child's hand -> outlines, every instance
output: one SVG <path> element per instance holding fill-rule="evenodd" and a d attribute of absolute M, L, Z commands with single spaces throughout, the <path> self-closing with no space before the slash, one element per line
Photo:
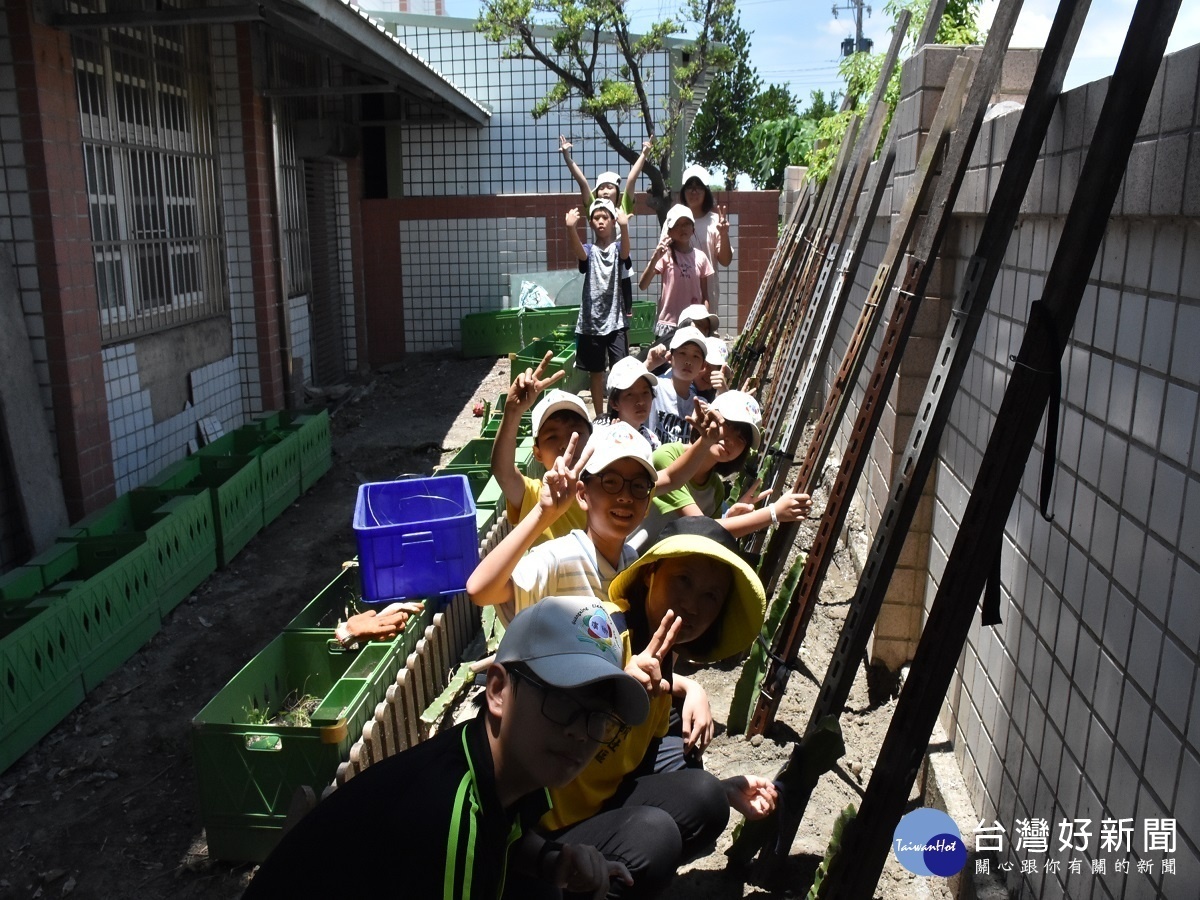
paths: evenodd
<path fill-rule="evenodd" d="M 710 385 L 717 395 L 724 393 L 728 390 L 726 375 L 727 368 L 723 365 L 712 369 L 709 373 L 709 377 Z"/>
<path fill-rule="evenodd" d="M 668 236 L 664 236 L 656 246 L 652 259 L 656 262 L 668 253 L 672 244 L 672 239 Z"/>
<path fill-rule="evenodd" d="M 565 157 L 569 159 L 572 148 L 572 144 L 564 137 L 566 136 L 560 134 L 559 138 L 560 144 L 559 148 L 560 152 L 564 154 Z"/>
<path fill-rule="evenodd" d="M 585 893 L 601 899 L 609 893 L 612 879 L 616 878 L 629 887 L 635 882 L 627 867 L 619 861 L 609 860 L 594 846 L 581 844 L 567 844 L 556 854 L 548 854 L 552 859 L 556 856 L 551 879 L 555 885 L 572 893 Z"/>
<path fill-rule="evenodd" d="M 566 369 L 558 371 L 548 379 L 542 378 L 546 367 L 553 357 L 553 351 L 547 351 L 537 368 L 520 373 L 511 385 L 505 400 L 505 412 L 520 415 L 532 407 L 542 391 L 566 377 Z"/>
<path fill-rule="evenodd" d="M 754 376 L 748 376 L 743 382 L 740 391 L 754 397 L 756 393 L 756 380 Z"/>
<path fill-rule="evenodd" d="M 769 489 L 755 495 L 761 483 L 761 479 L 756 478 L 734 504 L 730 506 L 725 515 L 726 519 L 753 512 L 759 502 L 767 498 L 772 493 Z"/>
<path fill-rule="evenodd" d="M 684 419 L 698 433 L 700 441 L 709 444 L 715 444 L 720 438 L 720 433 L 724 420 L 720 413 L 711 408 L 699 397 L 694 397 L 694 412 Z"/>
<path fill-rule="evenodd" d="M 778 791 L 773 782 L 759 776 L 735 776 L 721 780 L 729 805 L 749 820 L 763 819 L 773 813 L 778 802 Z"/>
<path fill-rule="evenodd" d="M 649 349 L 645 363 L 648 370 L 653 370 L 667 363 L 668 359 L 668 352 L 666 347 L 661 344 L 656 344 Z"/>
<path fill-rule="evenodd" d="M 566 226 L 573 229 L 577 227 L 582 217 L 582 215 L 579 207 L 575 207 L 566 212 L 565 222 Z"/>
<path fill-rule="evenodd" d="M 773 503 L 777 519 L 782 522 L 793 522 L 805 518 L 811 510 L 812 502 L 809 494 L 797 493 L 788 491 Z"/>
<path fill-rule="evenodd" d="M 629 215 L 622 208 L 618 207 L 616 211 L 616 220 L 623 232 L 626 230 L 629 219 Z"/>
<path fill-rule="evenodd" d="M 564 513 L 574 498 L 579 477 L 592 452 L 592 447 L 585 447 L 576 464 L 571 466 L 579 440 L 579 432 L 573 432 L 563 455 L 556 459 L 553 465 L 543 476 L 541 490 L 539 496 L 539 508 L 543 514 L 554 520 Z"/>
<path fill-rule="evenodd" d="M 347 643 L 353 642 L 390 639 L 403 632 L 410 616 L 419 614 L 424 608 L 423 602 L 394 603 L 379 611 L 371 610 L 349 617 L 340 631 L 344 631 L 348 639 Z"/>
<path fill-rule="evenodd" d="M 625 667 L 626 673 L 637 680 L 652 698 L 671 691 L 670 682 L 663 678 L 661 664 L 671 651 L 679 631 L 683 624 L 682 618 L 676 616 L 672 610 L 668 610 L 646 648 L 632 657 Z"/>
<path fill-rule="evenodd" d="M 643 158 L 648 158 L 653 146 L 653 141 L 648 139 L 643 142 L 640 154 Z"/>
<path fill-rule="evenodd" d="M 685 754 L 695 750 L 701 754 L 714 737 L 715 725 L 707 693 L 698 683 L 690 682 L 687 687 L 681 714 Z"/>
<path fill-rule="evenodd" d="M 716 226 L 719 232 L 724 235 L 728 230 L 730 223 L 727 214 L 727 206 L 721 205 L 716 208 L 718 212 Z"/>

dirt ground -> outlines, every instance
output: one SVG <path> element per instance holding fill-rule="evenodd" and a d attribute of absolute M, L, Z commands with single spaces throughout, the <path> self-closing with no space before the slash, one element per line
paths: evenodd
<path fill-rule="evenodd" d="M 249 543 L 229 567 L 215 574 L 169 616 L 159 633 L 33 749 L 0 776 L 0 898 L 60 897 L 87 898 L 235 898 L 248 882 L 253 867 L 209 859 L 199 816 L 190 740 L 190 720 L 355 554 L 351 518 L 357 484 L 429 471 L 479 432 L 470 408 L 475 400 L 494 399 L 507 385 L 507 360 L 463 360 L 443 355 L 412 355 L 402 364 L 375 375 L 333 408 L 333 469 L 316 486 Z M 890 696 L 872 699 L 861 671 L 842 722 L 848 748 L 837 773 L 824 777 L 815 792 L 793 847 L 786 890 L 759 888 L 725 866 L 733 822 L 713 854 L 687 866 L 667 896 L 699 900 L 802 895 L 828 841 L 834 818 L 849 803 L 858 804 L 895 703 Z M 816 695 L 815 681 L 794 675 L 769 739 L 730 737 L 720 729 L 706 756 L 706 766 L 718 775 L 748 772 L 771 776 L 784 761 Z M 819 681 L 835 644 L 856 575 L 844 552 L 832 567 L 801 658 Z M 882 900 L 950 897 L 941 880 L 912 877 L 891 860 L 876 890 Z M 719 726 L 725 719 L 738 668 L 704 668 L 695 675 L 709 689 Z M 352 854 L 357 841 L 349 841 L 318 864 L 336 864 L 339 849 Z"/>

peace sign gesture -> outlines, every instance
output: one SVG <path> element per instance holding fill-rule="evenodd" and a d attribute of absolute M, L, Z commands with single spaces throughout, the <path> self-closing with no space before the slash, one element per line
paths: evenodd
<path fill-rule="evenodd" d="M 645 649 L 632 657 L 625 667 L 625 671 L 642 685 L 650 696 L 655 697 L 671 691 L 671 683 L 662 676 L 662 662 L 671 653 L 674 643 L 683 624 L 683 619 L 677 616 L 672 610 L 668 610 Z"/>
<path fill-rule="evenodd" d="M 727 213 L 727 207 L 723 204 L 716 207 L 717 211 L 717 219 L 716 223 L 717 229 L 723 233 L 728 231 L 730 223 Z"/>
<path fill-rule="evenodd" d="M 566 511 L 575 495 L 577 483 L 585 465 L 592 455 L 593 449 L 590 445 L 585 447 L 573 466 L 572 463 L 579 440 L 579 432 L 573 432 L 563 455 L 557 458 L 551 468 L 544 474 L 539 499 L 539 507 L 542 513 L 552 521 L 556 519 Z"/>
<path fill-rule="evenodd" d="M 532 407 L 542 391 L 564 379 L 567 373 L 564 368 L 548 378 L 543 378 L 546 368 L 553 357 L 553 351 L 548 351 L 535 369 L 527 369 L 518 375 L 511 385 L 505 400 L 505 412 L 519 416 Z"/>

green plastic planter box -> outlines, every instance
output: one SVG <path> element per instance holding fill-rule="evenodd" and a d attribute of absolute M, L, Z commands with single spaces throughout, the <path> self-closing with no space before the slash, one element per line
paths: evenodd
<path fill-rule="evenodd" d="M 155 567 L 156 589 L 160 614 L 164 616 L 170 612 L 214 571 L 217 565 L 217 543 L 215 522 L 210 491 L 206 488 L 192 491 L 137 488 L 77 523 L 69 532 L 68 539 L 134 534 L 143 535 Z"/>
<path fill-rule="evenodd" d="M 568 344 L 549 338 L 543 338 L 534 341 L 515 354 L 510 363 L 510 383 L 516 380 L 517 375 L 529 368 L 536 368 L 548 350 L 554 354 L 542 376 L 547 379 L 560 370 L 566 369 L 568 381 L 574 367 L 575 351 L 573 343 Z M 561 381 L 556 387 L 563 387 Z"/>
<path fill-rule="evenodd" d="M 469 440 L 444 467 L 445 474 L 458 473 L 466 474 L 471 471 L 483 471 L 490 474 L 491 462 L 491 452 L 494 441 L 490 438 L 481 437 Z M 532 440 L 519 437 L 515 453 L 517 467 L 523 470 L 532 456 Z"/>
<path fill-rule="evenodd" d="M 514 308 L 466 314 L 460 321 L 461 353 L 465 358 L 497 356 L 516 351 L 521 345 L 521 311 Z"/>
<path fill-rule="evenodd" d="M 168 492 L 196 493 L 209 488 L 215 524 L 218 566 L 225 567 L 263 526 L 263 501 L 260 457 L 244 455 L 218 455 L 199 453 L 173 464 L 150 480 L 149 486 Z"/>
<path fill-rule="evenodd" d="M 262 481 L 262 499 L 264 524 L 274 520 L 301 495 L 301 426 L 268 427 L 265 422 L 260 421 L 237 429 L 211 443 L 199 451 L 200 456 L 255 456 L 259 458 Z"/>
<path fill-rule="evenodd" d="M 330 642 L 332 629 L 286 630 L 249 662 L 192 720 L 192 742 L 200 796 L 200 809 L 211 857 L 232 860 L 262 861 L 278 841 L 294 792 L 307 785 L 319 796 L 334 777 L 337 769 L 414 646 L 423 629 L 413 621 L 403 635 L 391 642 L 370 644 L 358 651 L 334 650 Z M 290 694 L 309 694 L 323 698 L 308 727 L 248 724 L 249 708 L 276 712 Z"/>
<path fill-rule="evenodd" d="M 76 636 L 75 660 L 85 691 L 90 691 L 141 648 L 159 629 L 161 622 L 157 593 L 156 562 L 141 532 L 81 539 L 67 546 L 75 548 L 76 564 L 66 578 L 48 586 L 31 604 L 41 603 L 52 609 L 68 608 Z"/>
<path fill-rule="evenodd" d="M 300 464 L 301 492 L 306 492 L 330 469 L 332 460 L 331 436 L 329 415 L 326 409 L 310 409 L 306 410 L 285 410 L 264 415 L 255 419 L 258 425 L 268 431 L 284 431 L 295 432 L 300 442 L 299 458 Z"/>
<path fill-rule="evenodd" d="M 68 715 L 85 698 L 85 688 L 77 664 L 79 648 L 79 624 L 72 608 L 62 603 L 45 604 L 35 600 L 33 604 L 7 603 L 0 607 L 0 773 L 5 770 Z"/>
<path fill-rule="evenodd" d="M 653 330 L 657 315 L 657 303 L 648 301 L 635 301 L 633 305 L 633 314 L 629 328 L 628 340 L 629 344 L 644 345 L 653 340 Z"/>

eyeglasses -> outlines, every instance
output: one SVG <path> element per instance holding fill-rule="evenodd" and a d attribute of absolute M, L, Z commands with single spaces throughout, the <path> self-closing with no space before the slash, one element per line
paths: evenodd
<path fill-rule="evenodd" d="M 585 482 L 597 477 L 603 489 L 609 494 L 617 495 L 628 485 L 630 493 L 635 499 L 647 499 L 654 488 L 654 482 L 644 476 L 628 479 L 614 471 L 606 471 L 598 475 L 594 473 L 586 473 L 584 477 Z"/>
<path fill-rule="evenodd" d="M 535 686 L 543 693 L 541 712 L 549 721 L 561 726 L 569 726 L 578 721 L 581 716 L 585 718 L 585 729 L 589 738 L 598 742 L 607 743 L 613 740 L 624 726 L 623 721 L 613 714 L 600 710 L 590 709 L 564 691 L 551 687 L 525 671 L 517 669 L 509 669 L 510 675 L 517 676 Z"/>

